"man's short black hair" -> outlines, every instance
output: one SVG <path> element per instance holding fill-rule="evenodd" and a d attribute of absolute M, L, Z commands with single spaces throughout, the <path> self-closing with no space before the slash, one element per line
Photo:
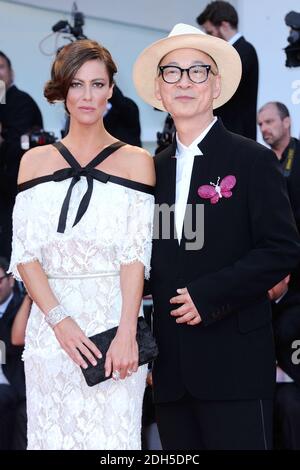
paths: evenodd
<path fill-rule="evenodd" d="M 197 21 L 200 26 L 204 24 L 206 21 L 210 21 L 214 26 L 220 26 L 223 21 L 227 21 L 232 27 L 232 28 L 236 29 L 238 25 L 238 16 L 237 12 L 233 6 L 229 3 L 225 1 L 214 1 L 209 3 L 200 15 L 197 17 Z"/>
<path fill-rule="evenodd" d="M 259 110 L 258 113 L 262 112 L 264 109 L 270 105 L 274 105 L 276 108 L 279 114 L 281 120 L 285 119 L 286 117 L 290 117 L 290 115 L 289 111 L 287 107 L 284 103 L 276 101 L 271 101 L 262 106 Z"/>
<path fill-rule="evenodd" d="M 12 65 L 10 60 L 4 52 L 0 51 L 0 57 L 1 57 L 6 60 L 8 66 L 10 70 L 12 69 Z"/>
<path fill-rule="evenodd" d="M 0 257 L 0 270 L 1 268 L 4 272 L 5 274 L 8 271 L 9 267 L 9 263 L 7 259 L 3 257 Z"/>
<path fill-rule="evenodd" d="M 285 104 L 276 101 L 274 104 L 276 106 L 281 119 L 282 120 L 287 117 L 290 117 L 290 114 L 288 109 Z"/>

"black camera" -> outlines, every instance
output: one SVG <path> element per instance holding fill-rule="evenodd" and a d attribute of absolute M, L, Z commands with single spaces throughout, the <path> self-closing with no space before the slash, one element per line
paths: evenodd
<path fill-rule="evenodd" d="M 157 132 L 157 147 L 155 151 L 155 155 L 156 154 L 160 152 L 166 148 L 172 143 L 174 135 L 176 131 L 175 129 L 174 122 L 170 114 L 168 114 L 165 120 L 164 127 L 162 132 Z"/>
<path fill-rule="evenodd" d="M 42 129 L 37 129 L 21 136 L 21 147 L 23 150 L 27 150 L 34 147 L 39 146 L 50 144 L 54 143 L 56 140 L 54 133 L 45 131 Z"/>
<path fill-rule="evenodd" d="M 285 21 L 286 25 L 290 27 L 290 34 L 288 38 L 289 45 L 284 49 L 286 54 L 286 61 L 285 65 L 288 67 L 296 67 L 300 66 L 300 14 L 294 11 L 290 11 L 285 17 Z"/>
<path fill-rule="evenodd" d="M 76 39 L 74 40 L 86 39 L 87 37 L 83 34 L 83 30 L 82 27 L 84 24 L 84 17 L 83 13 L 78 11 L 77 6 L 75 1 L 72 8 L 73 26 L 67 21 L 63 20 L 58 21 L 52 28 L 53 32 L 59 32 L 66 33 L 74 37 Z"/>

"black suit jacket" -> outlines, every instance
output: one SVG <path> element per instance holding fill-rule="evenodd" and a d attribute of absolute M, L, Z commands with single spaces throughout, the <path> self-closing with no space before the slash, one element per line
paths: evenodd
<path fill-rule="evenodd" d="M 0 106 L 0 121 L 2 124 L 2 134 L 4 141 L 0 148 L 0 198 L 10 201 L 15 198 L 16 191 L 18 170 L 21 157 L 24 152 L 21 148 L 20 143 L 20 136 L 28 132 L 35 127 L 39 129 L 43 128 L 42 116 L 38 107 L 34 100 L 26 93 L 20 90 L 14 85 L 7 90 L 6 97 L 6 104 Z"/>
<path fill-rule="evenodd" d="M 0 106 L 0 121 L 2 125 L 2 134 L 4 141 L 0 147 L 0 255 L 9 259 L 11 250 L 11 219 L 15 197 L 17 192 L 17 177 L 21 158 L 24 152 L 21 148 L 20 143 L 20 137 L 35 127 L 39 129 L 43 127 L 42 117 L 39 108 L 33 99 L 26 93 L 20 90 L 16 86 L 12 86 L 7 90 L 6 97 L 6 104 Z"/>
<path fill-rule="evenodd" d="M 21 399 L 25 398 L 25 385 L 24 366 L 21 358 L 23 347 L 15 346 L 11 344 L 11 331 L 14 319 L 23 300 L 23 296 L 17 292 L 15 292 L 13 297 L 2 317 L 0 319 L 0 340 L 5 342 L 6 348 L 6 364 L 2 364 L 3 372 L 13 388 L 17 398 Z"/>
<path fill-rule="evenodd" d="M 256 52 L 253 46 L 241 36 L 233 45 L 239 54 L 242 62 L 242 77 L 238 89 L 230 100 L 223 106 L 215 110 L 215 114 L 221 117 L 226 128 L 233 132 L 256 140 L 257 120 L 257 103 L 258 81 L 258 60 Z"/>
<path fill-rule="evenodd" d="M 292 207 L 295 217 L 299 233 L 300 233 L 300 183 L 299 185 L 300 177 L 300 142 L 297 138 L 292 138 L 289 145 L 285 150 L 280 161 L 283 171 L 284 171 L 285 166 L 289 148 L 295 144 L 295 155 L 293 160 L 293 164 L 290 172 L 287 178 L 287 185 L 290 199 Z"/>
<path fill-rule="evenodd" d="M 155 236 L 153 241 L 152 266 L 150 285 L 154 304 L 154 329 L 160 352 L 153 371 L 155 402 L 164 402 L 177 400 L 188 390 L 193 396 L 207 400 L 271 398 L 275 381 L 275 361 L 271 320 L 271 308 L 266 292 L 287 274 L 300 259 L 300 244 L 283 177 L 276 157 L 271 151 L 253 141 L 227 131 L 219 119 L 200 144 L 203 156 L 195 156 L 188 201 L 195 212 L 196 204 L 204 204 L 204 246 L 197 251 L 186 250 L 184 234 L 180 246 L 177 240 Z M 175 181 L 176 169 L 175 148 L 174 144 L 155 157 L 157 179 L 156 190 L 156 222 L 158 218 L 158 205 L 165 204 L 172 205 L 175 201 Z M 179 325 L 170 314 L 171 307 L 169 300 L 179 287 L 187 287 L 203 321 L 197 326 Z M 231 174 L 236 177 L 237 182 L 229 199 L 222 198 L 214 205 L 198 196 L 197 188 Z M 174 229 L 173 217 L 170 230 Z"/>
<path fill-rule="evenodd" d="M 104 123 L 106 130 L 119 140 L 132 145 L 141 146 L 141 141 L 140 136 L 141 132 L 138 107 L 132 99 L 125 97 L 119 88 L 115 84 L 112 97 L 109 101 L 111 103 L 112 107 L 104 117 Z"/>
<path fill-rule="evenodd" d="M 273 303 L 273 323 L 275 338 L 276 355 L 279 366 L 300 386 L 300 368 L 298 364 L 293 364 L 292 360 L 292 356 L 295 351 L 292 347 L 293 342 L 300 338 L 300 265 L 291 273 L 291 276 L 288 292 L 279 303 Z M 300 144 L 299 140 L 293 138 L 288 147 L 284 152 L 280 163 L 284 171 L 287 161 L 288 149 L 295 144 L 295 153 L 291 170 L 286 179 L 287 183 L 288 191 L 298 230 L 300 233 Z"/>
<path fill-rule="evenodd" d="M 291 288 L 279 303 L 273 303 L 273 322 L 275 342 L 276 356 L 278 363 L 282 370 L 288 374 L 296 383 L 300 388 L 300 365 L 297 363 L 293 363 L 292 357 L 296 350 L 293 346 L 294 341 L 298 341 L 300 337 L 300 290 L 298 286 L 298 290 Z M 297 352 L 297 357 L 299 360 L 299 355 Z M 298 344 L 297 349 L 299 349 Z"/>

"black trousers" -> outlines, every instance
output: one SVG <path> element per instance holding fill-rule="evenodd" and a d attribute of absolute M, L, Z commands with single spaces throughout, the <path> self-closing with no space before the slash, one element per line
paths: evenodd
<path fill-rule="evenodd" d="M 26 403 L 25 398 L 23 399 L 18 398 L 12 387 L 6 384 L 0 384 L 0 450 L 25 450 L 27 446 L 27 426 Z"/>
<path fill-rule="evenodd" d="M 156 412 L 158 428 L 163 450 L 266 450 L 272 448 L 272 430 L 273 400 L 223 401 L 202 401 L 187 394 L 178 401 L 156 405 Z"/>
<path fill-rule="evenodd" d="M 9 450 L 12 448 L 12 444 L 14 427 L 14 421 L 15 399 L 15 395 L 13 391 L 11 386 L 6 384 L 0 384 L 0 450 Z"/>
<path fill-rule="evenodd" d="M 274 422 L 274 445 L 275 449 L 286 450 L 300 450 L 300 387 L 295 383 L 278 383 L 276 387 Z"/>

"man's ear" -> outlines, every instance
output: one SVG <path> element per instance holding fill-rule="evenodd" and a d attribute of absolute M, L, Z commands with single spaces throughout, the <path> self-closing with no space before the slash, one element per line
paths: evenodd
<path fill-rule="evenodd" d="M 224 39 L 228 37 L 228 32 L 229 34 L 232 30 L 232 28 L 229 22 L 223 20 L 219 26 L 219 30 Z"/>
<path fill-rule="evenodd" d="M 285 129 L 289 129 L 291 126 L 291 118 L 288 116 L 284 118 L 283 121 L 283 125 Z"/>
<path fill-rule="evenodd" d="M 10 85 L 14 82 L 15 74 L 13 69 L 11 67 L 10 74 L 10 82 L 9 86 Z"/>
<path fill-rule="evenodd" d="M 9 284 L 11 288 L 12 289 L 13 289 L 15 282 L 15 280 L 12 275 L 11 275 L 9 279 Z"/>
<path fill-rule="evenodd" d="M 221 77 L 222 76 L 218 75 L 214 77 L 213 98 L 216 99 L 220 96 L 221 90 Z"/>
<path fill-rule="evenodd" d="M 159 84 L 158 77 L 156 77 L 155 80 L 155 96 L 157 100 L 161 101 L 162 99 L 161 97 Z"/>

